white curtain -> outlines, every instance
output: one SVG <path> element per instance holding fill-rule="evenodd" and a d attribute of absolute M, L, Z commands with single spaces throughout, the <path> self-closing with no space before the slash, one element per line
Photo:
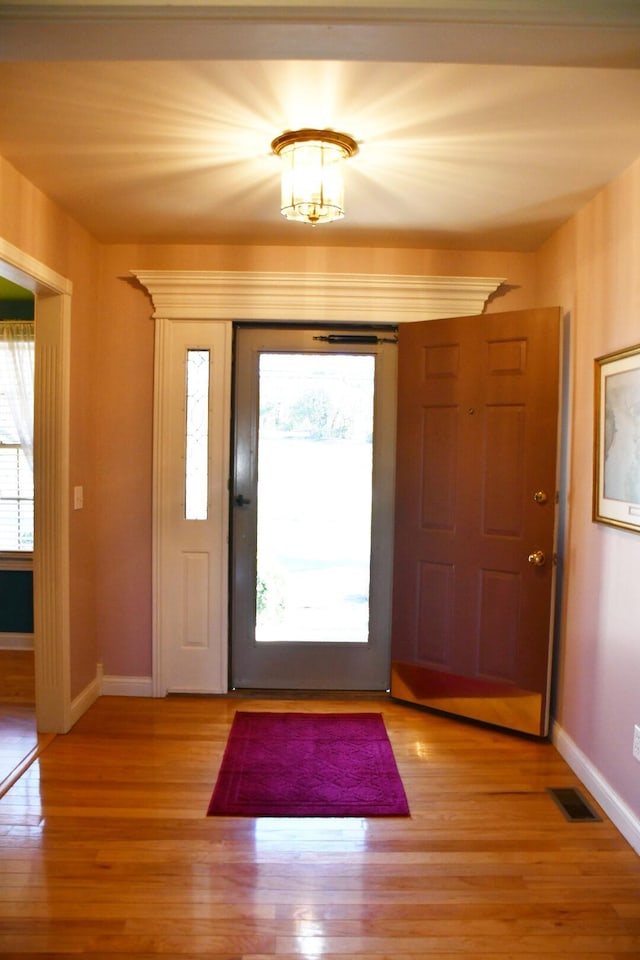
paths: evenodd
<path fill-rule="evenodd" d="M 14 383 L 17 389 L 8 391 L 9 407 L 15 424 L 18 437 L 27 461 L 33 474 L 33 424 L 34 402 L 34 323 L 26 321 L 0 321 L 0 378 L 3 383 Z"/>

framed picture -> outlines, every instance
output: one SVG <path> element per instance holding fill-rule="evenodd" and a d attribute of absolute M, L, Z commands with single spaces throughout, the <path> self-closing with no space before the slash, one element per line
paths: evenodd
<path fill-rule="evenodd" d="M 596 521 L 640 532 L 640 345 L 595 359 L 595 411 L 593 517 Z"/>

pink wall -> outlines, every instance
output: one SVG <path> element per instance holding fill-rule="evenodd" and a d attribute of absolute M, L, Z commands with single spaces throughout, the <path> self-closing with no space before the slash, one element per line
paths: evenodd
<path fill-rule="evenodd" d="M 556 721 L 633 813 L 640 818 L 640 766 L 632 756 L 633 727 L 640 719 L 640 535 L 591 522 L 593 443 L 593 358 L 640 342 L 640 160 L 603 191 L 541 249 L 538 255 L 539 274 L 538 299 L 561 304 L 570 313 L 571 347 L 571 414 L 568 547 L 565 559 L 565 593 L 558 667 Z"/>
<path fill-rule="evenodd" d="M 0 157 L 0 237 L 73 282 L 71 329 L 71 369 L 70 484 L 85 486 L 84 509 L 71 512 L 70 533 L 70 566 L 72 602 L 70 629 L 71 657 L 71 690 L 74 697 L 94 678 L 99 655 L 96 638 L 95 557 L 95 530 L 96 504 L 93 496 L 95 460 L 94 387 L 96 312 L 96 295 L 98 287 L 99 247 L 85 231 Z"/>
<path fill-rule="evenodd" d="M 95 427 L 97 439 L 96 452 L 95 497 L 100 506 L 96 519 L 96 541 L 98 545 L 96 562 L 97 584 L 96 608 L 98 641 L 106 676 L 150 677 L 152 672 L 151 647 L 151 546 L 154 322 L 151 318 L 152 306 L 146 294 L 132 282 L 129 271 L 136 261 L 136 256 L 120 265 L 111 248 L 103 250 L 101 293 L 98 309 L 97 362 L 94 371 L 97 397 Z"/>

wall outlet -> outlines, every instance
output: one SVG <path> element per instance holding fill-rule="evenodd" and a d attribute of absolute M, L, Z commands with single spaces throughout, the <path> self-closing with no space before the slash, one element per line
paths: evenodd
<path fill-rule="evenodd" d="M 640 725 L 636 724 L 634 727 L 633 751 L 633 755 L 636 760 L 640 761 Z"/>

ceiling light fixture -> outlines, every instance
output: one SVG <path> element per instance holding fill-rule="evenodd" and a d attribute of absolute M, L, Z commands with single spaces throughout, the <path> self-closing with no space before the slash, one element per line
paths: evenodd
<path fill-rule="evenodd" d="M 275 138 L 271 143 L 272 152 L 282 159 L 281 212 L 287 219 L 314 224 L 331 222 L 344 216 L 344 187 L 341 163 L 358 152 L 358 144 L 351 136 L 331 130 L 306 129 L 288 131 Z"/>

